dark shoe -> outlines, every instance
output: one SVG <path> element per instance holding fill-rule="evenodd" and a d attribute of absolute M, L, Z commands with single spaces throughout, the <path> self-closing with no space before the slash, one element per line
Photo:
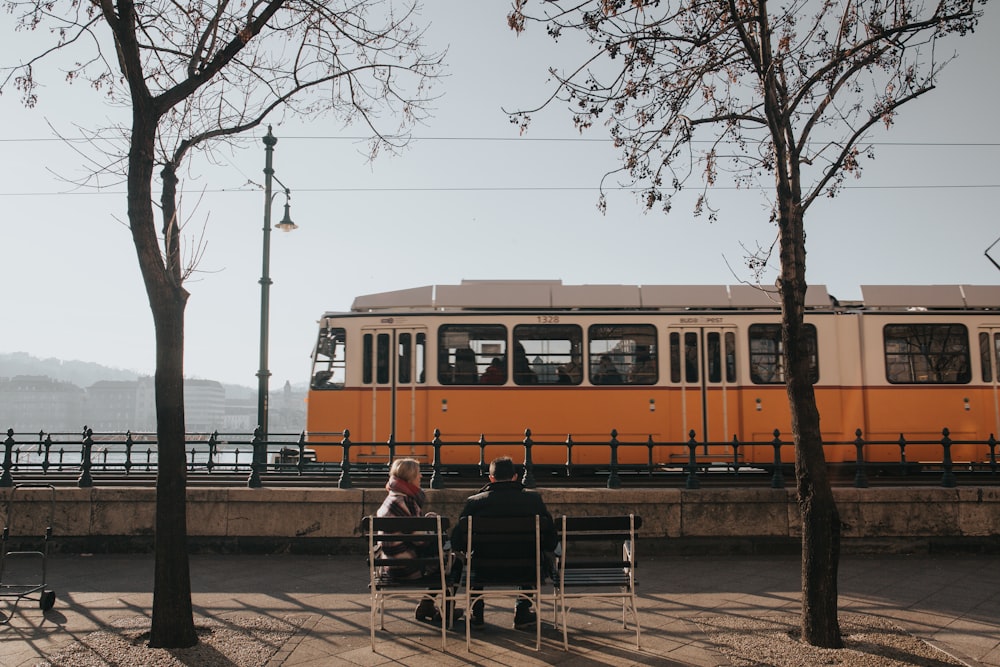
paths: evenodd
<path fill-rule="evenodd" d="M 476 628 L 482 628 L 485 624 L 484 617 L 481 613 L 477 614 L 474 612 L 471 617 L 470 620 L 471 627 Z"/>
<path fill-rule="evenodd" d="M 527 629 L 534 628 L 537 623 L 537 616 L 535 612 L 530 609 L 517 609 L 514 620 L 514 627 L 517 629 Z"/>
<path fill-rule="evenodd" d="M 416 619 L 420 621 L 435 624 L 440 624 L 442 619 L 439 611 L 431 599 L 424 599 L 419 604 L 415 612 Z"/>

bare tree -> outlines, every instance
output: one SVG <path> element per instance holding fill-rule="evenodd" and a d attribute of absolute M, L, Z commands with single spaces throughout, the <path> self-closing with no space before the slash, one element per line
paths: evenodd
<path fill-rule="evenodd" d="M 195 644 L 186 535 L 183 376 L 184 311 L 188 295 L 183 283 L 197 258 L 182 259 L 177 206 L 178 170 L 195 148 L 211 152 L 213 146 L 255 127 L 276 110 L 312 118 L 328 114 L 344 122 L 361 121 L 372 132 L 371 156 L 383 148 L 395 149 L 407 143 L 406 128 L 425 114 L 429 85 L 437 75 L 441 55 L 425 55 L 414 19 L 417 7 L 412 0 L 361 0 L 351 3 L 298 0 L 274 0 L 173 3 L 166 0 L 137 3 L 130 0 L 53 3 L 31 0 L 7 2 L 21 29 L 47 31 L 52 41 L 16 66 L 0 69 L 0 93 L 14 85 L 29 108 L 38 102 L 37 64 L 57 52 L 71 52 L 75 63 L 65 72 L 68 81 L 81 80 L 131 112 L 130 124 L 93 133 L 104 142 L 104 160 L 93 172 L 94 179 L 116 174 L 127 183 L 128 221 L 154 320 L 156 347 L 155 381 L 159 467 L 156 510 L 154 591 L 150 645 L 154 647 L 183 647 Z M 152 188 L 159 175 L 161 228 L 157 231 Z M 393 128 L 381 127 L 386 118 L 397 123 Z M 122 139 L 116 151 L 113 137 Z"/>
<path fill-rule="evenodd" d="M 797 494 L 802 520 L 802 638 L 810 644 L 826 647 L 842 646 L 837 613 L 837 582 L 841 523 L 828 479 L 803 323 L 806 286 L 805 213 L 820 197 L 835 195 L 847 176 L 860 176 L 863 157 L 874 157 L 869 137 L 879 124 L 890 128 L 900 107 L 932 90 L 943 67 L 952 57 L 940 57 L 940 39 L 973 31 L 981 12 L 971 0 L 940 0 L 927 5 L 917 0 L 789 0 L 778 4 L 760 0 L 559 0 L 537 3 L 537 13 L 528 9 L 529 0 L 515 0 L 507 22 L 518 33 L 537 21 L 556 39 L 585 37 L 594 50 L 571 71 L 549 70 L 557 83 L 552 96 L 536 109 L 511 115 L 525 130 L 533 112 L 562 101 L 568 104 L 575 124 L 581 131 L 603 123 L 621 152 L 621 166 L 605 174 L 642 187 L 643 206 L 670 211 L 672 197 L 693 180 L 701 185 L 694 212 L 714 219 L 719 213 L 708 204 L 711 188 L 727 171 L 740 187 L 762 187 L 773 195 L 771 220 L 777 227 L 776 244 L 780 260 L 778 289 L 782 312 L 782 340 L 796 457 Z M 768 263 L 771 252 L 768 248 L 749 257 L 750 268 L 759 273 Z"/>

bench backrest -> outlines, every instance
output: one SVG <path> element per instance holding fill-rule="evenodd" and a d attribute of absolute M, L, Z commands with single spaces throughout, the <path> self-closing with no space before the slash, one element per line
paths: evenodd
<path fill-rule="evenodd" d="M 511 584 L 536 582 L 539 578 L 541 560 L 540 537 L 540 520 L 539 516 L 515 517 L 469 517 L 462 518 L 467 522 L 467 542 L 465 546 L 468 559 L 469 575 L 474 585 L 506 583 Z"/>
<path fill-rule="evenodd" d="M 444 546 L 450 521 L 446 518 L 438 516 L 420 517 L 381 517 L 369 516 L 363 518 L 361 528 L 367 538 L 370 564 L 374 579 L 378 579 L 380 573 L 389 572 L 394 568 L 403 571 L 444 571 Z M 403 542 L 417 552 L 417 558 L 410 554 L 394 555 L 386 553 L 384 547 Z"/>
<path fill-rule="evenodd" d="M 562 557 L 560 562 L 564 569 L 610 569 L 634 567 L 636 531 L 642 526 L 642 518 L 633 514 L 620 516 L 563 516 L 557 524 Z"/>

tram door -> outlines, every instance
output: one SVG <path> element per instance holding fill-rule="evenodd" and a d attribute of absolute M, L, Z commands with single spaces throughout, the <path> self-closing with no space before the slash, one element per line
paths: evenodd
<path fill-rule="evenodd" d="M 420 390 L 426 379 L 426 330 L 422 328 L 383 328 L 367 327 L 362 330 L 363 355 L 362 384 L 370 390 L 369 399 L 362 401 L 362 423 L 370 425 L 369 441 L 386 443 L 391 435 L 399 442 L 413 442 L 424 429 L 426 418 L 425 397 Z"/>
<path fill-rule="evenodd" d="M 989 328 L 985 327 L 980 329 L 979 334 L 981 361 L 981 370 L 987 393 L 985 397 L 984 405 L 988 410 L 991 419 L 984 425 L 986 430 L 1000 437 L 1000 328 Z"/>
<path fill-rule="evenodd" d="M 674 390 L 674 399 L 671 403 L 671 439 L 687 441 L 692 429 L 698 442 L 726 442 L 737 432 L 738 404 L 735 391 L 736 375 L 736 350 L 735 327 L 717 326 L 680 326 L 668 328 L 668 339 L 670 362 L 669 384 Z M 707 446 L 701 453 L 709 453 Z"/>

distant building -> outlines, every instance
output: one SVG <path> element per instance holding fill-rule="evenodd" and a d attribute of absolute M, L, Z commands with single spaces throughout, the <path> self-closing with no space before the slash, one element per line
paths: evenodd
<path fill-rule="evenodd" d="M 137 398 L 137 383 L 133 381 L 99 381 L 87 388 L 87 403 L 86 416 L 88 426 L 96 432 L 113 432 L 130 429 L 135 422 Z M 123 425 L 128 425 L 123 429 Z"/>
<path fill-rule="evenodd" d="M 225 390 L 221 383 L 213 380 L 192 380 L 184 380 L 184 397 L 186 428 L 187 432 L 210 432 L 221 429 L 224 422 L 225 408 Z"/>
<path fill-rule="evenodd" d="M 97 433 L 152 432 L 156 430 L 155 382 L 153 377 L 142 377 L 137 380 L 102 380 L 95 382 L 85 390 L 68 382 L 62 382 L 43 376 L 22 376 L 0 379 L 0 434 L 11 428 L 22 438 L 25 434 L 50 433 L 82 433 L 85 426 Z M 186 429 L 187 433 L 252 433 L 257 424 L 257 398 L 243 398 L 227 400 L 225 386 L 214 380 L 186 379 L 184 383 Z M 272 391 L 269 404 L 269 431 L 274 434 L 292 434 L 301 432 L 305 426 L 305 391 L 294 392 L 287 381 L 281 393 Z"/>
<path fill-rule="evenodd" d="M 221 429 L 225 413 L 225 390 L 221 383 L 211 380 L 185 379 L 184 384 L 184 395 L 186 430 L 190 432 L 210 432 Z M 146 376 L 131 384 L 135 402 L 135 407 L 132 418 L 126 423 L 121 423 L 116 430 L 156 431 L 155 378 Z"/>
<path fill-rule="evenodd" d="M 136 411 L 133 419 L 135 431 L 150 432 L 156 430 L 156 424 L 155 391 L 154 378 L 147 376 L 139 378 L 136 384 Z"/>
<path fill-rule="evenodd" d="M 0 379 L 0 426 L 4 431 L 11 429 L 19 433 L 36 433 L 43 430 L 47 432 L 82 432 L 84 424 L 83 418 L 86 393 L 83 389 L 67 382 L 60 382 L 44 376 L 20 376 L 9 379 Z"/>
<path fill-rule="evenodd" d="M 223 425 L 219 430 L 228 433 L 252 433 L 256 427 L 257 415 L 257 401 L 253 398 L 226 399 L 225 411 Z"/>

